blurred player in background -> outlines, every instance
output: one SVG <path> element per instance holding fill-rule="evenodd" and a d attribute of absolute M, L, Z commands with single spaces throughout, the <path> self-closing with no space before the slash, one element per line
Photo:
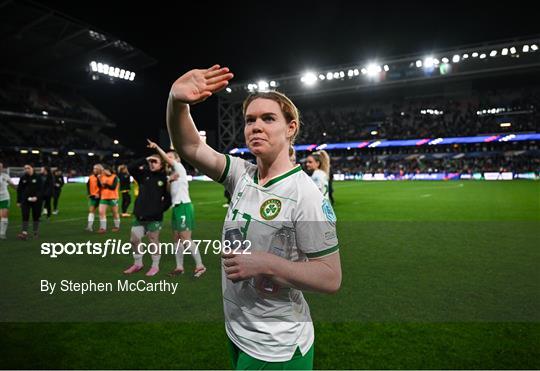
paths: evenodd
<path fill-rule="evenodd" d="M 8 226 L 9 211 L 10 205 L 10 196 L 8 186 L 12 186 L 16 190 L 16 185 L 12 181 L 8 174 L 4 173 L 3 163 L 0 163 L 0 239 L 6 239 L 6 234 Z"/>
<path fill-rule="evenodd" d="M 120 228 L 120 220 L 118 200 L 119 198 L 119 179 L 109 166 L 105 166 L 103 172 L 98 176 L 101 192 L 100 194 L 99 209 L 100 226 L 98 233 L 102 234 L 106 232 L 107 226 L 107 210 L 110 205 L 113 216 L 114 227 L 110 230 L 113 232 L 118 232 Z"/>
<path fill-rule="evenodd" d="M 130 196 L 131 188 L 131 176 L 129 173 L 126 165 L 120 165 L 118 168 L 118 175 L 120 182 L 120 192 L 122 196 L 122 212 L 121 217 L 129 217 L 132 215 L 127 212 L 131 202 L 131 194 Z"/>
<path fill-rule="evenodd" d="M 172 225 L 174 242 L 179 248 L 175 255 L 176 261 L 176 268 L 168 274 L 171 276 L 177 276 L 184 273 L 183 259 L 184 257 L 184 248 L 186 241 L 191 254 L 195 261 L 194 277 L 198 278 L 206 272 L 206 267 L 203 265 L 200 253 L 191 240 L 192 232 L 195 225 L 194 212 L 194 208 L 189 195 L 189 187 L 187 177 L 187 173 L 176 152 L 172 151 L 166 153 L 154 142 L 148 140 L 148 147 L 156 150 L 161 157 L 163 161 L 171 167 L 174 178 L 170 183 L 170 191 L 172 202 Z"/>
<path fill-rule="evenodd" d="M 103 166 L 100 164 L 94 164 L 92 173 L 89 177 L 87 183 L 87 192 L 89 200 L 88 201 L 89 212 L 87 222 L 87 226 L 86 230 L 92 232 L 93 230 L 93 225 L 95 218 L 95 212 L 99 205 L 101 191 L 100 187 L 100 183 L 98 177 L 103 171 Z"/>
<path fill-rule="evenodd" d="M 64 178 L 61 170 L 57 168 L 54 172 L 53 179 L 54 184 L 53 193 L 53 215 L 57 215 L 59 211 L 58 209 L 58 205 L 61 192 L 64 185 Z"/>
<path fill-rule="evenodd" d="M 329 185 L 330 163 L 330 159 L 328 153 L 323 150 L 319 150 L 321 151 L 314 152 L 309 155 L 306 160 L 306 167 L 309 172 L 311 172 L 311 178 L 317 186 L 318 189 L 320 190 L 324 197 L 329 198 Z"/>
<path fill-rule="evenodd" d="M 41 167 L 42 185 L 42 198 L 41 196 L 43 207 L 43 214 L 47 216 L 47 219 L 49 219 L 52 213 L 51 204 L 51 199 L 53 195 L 54 187 L 54 182 L 50 167 L 45 166 Z"/>
<path fill-rule="evenodd" d="M 34 171 L 34 169 L 31 165 L 27 164 L 24 167 L 24 175 L 20 178 L 17 190 L 17 204 L 21 207 L 22 219 L 22 230 L 18 237 L 23 240 L 28 240 L 28 231 L 30 212 L 32 213 L 33 223 L 33 229 L 34 237 L 38 238 L 40 216 L 41 212 L 42 202 L 41 198 L 42 192 L 42 177 Z"/>

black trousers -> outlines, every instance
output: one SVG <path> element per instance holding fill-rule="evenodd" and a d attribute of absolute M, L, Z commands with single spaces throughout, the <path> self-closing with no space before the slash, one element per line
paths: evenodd
<path fill-rule="evenodd" d="M 61 192 L 61 187 L 53 192 L 53 208 L 54 210 L 58 210 L 58 203 Z"/>
<path fill-rule="evenodd" d="M 45 208 L 47 212 L 47 217 L 50 217 L 51 215 L 51 196 L 49 195 L 43 197 L 43 208 Z"/>
<path fill-rule="evenodd" d="M 131 202 L 131 197 L 129 192 L 122 192 L 122 213 L 127 213 L 127 211 Z"/>
<path fill-rule="evenodd" d="M 30 202 L 26 201 L 21 203 L 22 223 L 22 231 L 28 231 L 29 220 L 31 211 L 32 215 L 33 223 L 33 228 L 34 232 L 37 232 L 39 227 L 39 223 L 41 211 L 42 202 L 39 198 L 37 202 Z"/>

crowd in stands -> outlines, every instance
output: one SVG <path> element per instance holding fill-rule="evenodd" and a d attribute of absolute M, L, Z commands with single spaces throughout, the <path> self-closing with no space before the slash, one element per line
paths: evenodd
<path fill-rule="evenodd" d="M 391 103 L 377 102 L 363 102 L 341 106 L 332 106 L 326 105 L 322 108 L 303 108 L 302 113 L 303 126 L 296 143 L 316 143 L 353 141 L 367 139 L 404 139 L 467 136 L 506 132 L 537 132 L 540 119 L 540 90 L 493 92 L 465 98 L 426 98 L 408 99 L 397 102 L 393 99 Z M 495 108 L 505 109 L 495 113 L 482 112 Z M 502 122 L 509 122 L 512 126 L 500 127 Z"/>

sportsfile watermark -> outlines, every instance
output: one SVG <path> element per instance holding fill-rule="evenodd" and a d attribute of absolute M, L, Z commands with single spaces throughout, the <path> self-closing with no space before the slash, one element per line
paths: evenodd
<path fill-rule="evenodd" d="M 190 255 L 197 252 L 205 255 L 210 254 L 251 254 L 251 242 L 247 240 L 187 240 L 174 242 L 151 242 L 147 243 L 143 242 L 136 244 L 129 242 L 123 242 L 119 239 L 108 239 L 104 242 L 93 242 L 89 240 L 85 242 L 45 242 L 41 243 L 40 255 L 45 255 L 51 258 L 57 258 L 64 255 L 70 256 L 75 255 L 95 255 L 103 258 L 114 255 L 131 255 L 135 250 L 140 254 L 165 255 L 169 254 L 173 255 L 180 254 Z"/>

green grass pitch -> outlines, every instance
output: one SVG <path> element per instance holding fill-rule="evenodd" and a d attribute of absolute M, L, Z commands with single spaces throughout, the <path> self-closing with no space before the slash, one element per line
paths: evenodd
<path fill-rule="evenodd" d="M 534 181 L 490 182 L 411 182 L 335 182 L 336 210 L 343 272 L 342 288 L 336 295 L 306 294 L 316 328 L 315 367 L 325 369 L 510 369 L 540 369 L 540 183 Z M 42 224 L 40 240 L 18 241 L 15 237 L 20 228 L 20 211 L 12 204 L 7 241 L 0 241 L 1 280 L 0 327 L 0 364 L 1 368 L 92 369 L 167 369 L 230 368 L 222 312 L 219 256 L 209 254 L 202 257 L 209 271 L 197 281 L 188 274 L 176 279 L 180 286 L 176 294 L 139 293 L 47 294 L 38 292 L 40 279 L 59 280 L 63 279 L 111 281 L 124 278 L 120 272 L 131 263 L 131 256 L 64 256 L 54 259 L 40 255 L 40 242 L 99 241 L 114 237 L 128 242 L 130 220 L 123 219 L 121 233 L 101 236 L 83 231 L 86 221 L 85 186 L 69 184 L 63 190 L 59 215 Z M 225 212 L 222 186 L 211 183 L 193 182 L 190 189 L 196 212 L 197 227 L 193 238 L 218 239 Z M 171 255 L 162 258 L 160 274 L 148 281 L 171 280 L 164 274 L 175 265 Z M 162 241 L 171 241 L 170 214 L 166 214 Z M 186 255 L 185 263 L 188 273 L 193 267 L 192 258 Z M 145 277 L 139 273 L 132 281 Z"/>

